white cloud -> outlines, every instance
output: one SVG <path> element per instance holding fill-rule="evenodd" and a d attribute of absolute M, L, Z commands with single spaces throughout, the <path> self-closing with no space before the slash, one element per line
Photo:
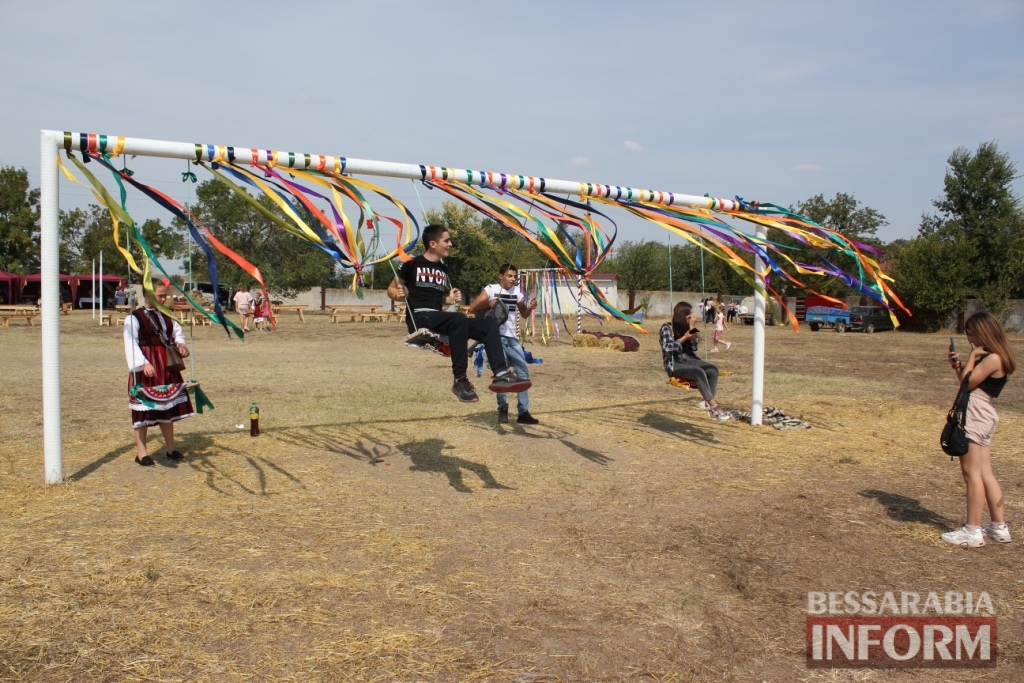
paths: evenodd
<path fill-rule="evenodd" d="M 822 171 L 826 168 L 817 164 L 805 163 L 792 167 L 790 170 L 797 173 L 817 173 Z"/>
<path fill-rule="evenodd" d="M 583 167 L 591 165 L 593 163 L 591 158 L 587 157 L 576 157 L 568 162 L 568 165 L 574 167 Z"/>
<path fill-rule="evenodd" d="M 623 144 L 626 150 L 633 153 L 642 153 L 646 151 L 646 148 L 639 143 L 629 140 L 625 140 Z"/>

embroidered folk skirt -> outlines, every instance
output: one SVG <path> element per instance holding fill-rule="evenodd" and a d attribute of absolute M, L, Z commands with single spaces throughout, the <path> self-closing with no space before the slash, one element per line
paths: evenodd
<path fill-rule="evenodd" d="M 143 354 L 156 371 L 155 377 L 146 377 L 142 371 L 130 372 L 128 379 L 129 405 L 131 412 L 133 428 L 173 422 L 195 415 L 187 389 L 180 372 L 166 369 L 167 356 L 165 347 L 160 346 L 140 346 Z"/>

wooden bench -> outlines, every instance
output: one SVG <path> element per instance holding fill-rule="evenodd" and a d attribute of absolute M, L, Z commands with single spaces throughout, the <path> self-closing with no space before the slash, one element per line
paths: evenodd
<path fill-rule="evenodd" d="M 30 326 L 34 326 L 34 320 L 40 313 L 39 308 L 34 306 L 4 305 L 0 307 L 0 318 L 2 318 L 2 327 L 9 327 L 9 323 L 11 319 L 20 318 L 26 319 Z"/>
<path fill-rule="evenodd" d="M 309 305 L 272 305 L 272 310 L 275 315 L 279 312 L 293 311 L 297 312 L 299 318 L 301 323 L 304 323 L 304 311 Z"/>
<path fill-rule="evenodd" d="M 101 328 L 103 325 L 112 326 L 112 314 L 109 312 L 101 311 L 99 315 Z"/>
<path fill-rule="evenodd" d="M 333 323 L 339 322 L 342 317 L 348 317 L 350 322 L 354 322 L 358 319 L 363 322 L 362 316 L 374 314 L 382 307 L 378 305 L 331 305 L 326 307 L 331 310 L 330 322 Z"/>

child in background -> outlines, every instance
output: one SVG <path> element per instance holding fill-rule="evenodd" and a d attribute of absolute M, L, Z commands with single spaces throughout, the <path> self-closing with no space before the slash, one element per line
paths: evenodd
<path fill-rule="evenodd" d="M 716 309 L 714 321 L 715 328 L 713 335 L 713 346 L 710 350 L 711 353 L 719 352 L 718 344 L 721 340 L 725 344 L 726 350 L 730 350 L 731 342 L 725 341 L 721 339 L 723 332 L 728 326 L 725 322 L 724 304 L 719 303 Z"/>
<path fill-rule="evenodd" d="M 271 312 L 269 300 L 261 295 L 259 295 L 255 298 L 253 306 L 254 324 L 255 329 L 269 331 L 270 327 L 269 321 Z"/>

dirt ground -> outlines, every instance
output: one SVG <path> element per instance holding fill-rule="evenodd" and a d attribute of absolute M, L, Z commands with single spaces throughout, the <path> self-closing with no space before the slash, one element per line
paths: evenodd
<path fill-rule="evenodd" d="M 534 366 L 530 408 L 542 424 L 497 426 L 494 400 L 480 380 L 481 403 L 461 404 L 452 396 L 446 359 L 402 346 L 400 324 L 328 324 L 326 316 L 284 317 L 279 330 L 230 341 L 216 328 L 195 329 L 196 373 L 217 409 L 179 424 L 181 465 L 165 460 L 158 438 L 149 439 L 158 467 L 134 464 L 120 329 L 98 328 L 87 311 L 61 318 L 65 485 L 42 484 L 40 331 L 15 322 L 0 331 L 0 681 L 509 681 L 1024 681 L 1024 580 L 1020 575 L 1024 527 L 1013 526 L 1017 542 L 968 551 L 943 544 L 938 534 L 963 522 L 964 492 L 957 464 L 942 455 L 936 442 L 956 386 L 945 359 L 947 337 L 893 332 L 866 335 L 768 329 L 765 402 L 812 423 L 812 429 L 784 431 L 710 419 L 697 407 L 698 394 L 666 385 L 653 321 L 636 354 L 574 348 L 564 343 L 527 346 L 544 364 Z M 811 670 L 804 661 L 808 591 L 830 591 L 988 591 L 998 614 L 999 666 L 981 670 Z M 1001 420 L 992 449 L 1012 526 L 1024 510 L 1024 384 L 1014 377 L 998 402 Z M 726 371 L 718 396 L 727 407 L 749 408 L 752 327 L 732 328 L 733 350 L 711 356 Z M 262 435 L 248 436 L 247 407 L 260 404 Z M 1024 361 L 1024 338 L 1014 348 Z"/>

